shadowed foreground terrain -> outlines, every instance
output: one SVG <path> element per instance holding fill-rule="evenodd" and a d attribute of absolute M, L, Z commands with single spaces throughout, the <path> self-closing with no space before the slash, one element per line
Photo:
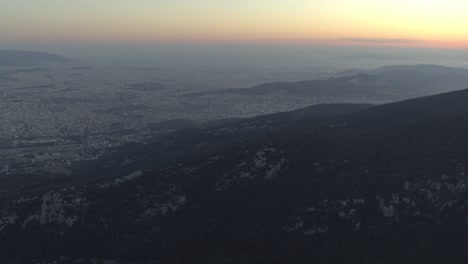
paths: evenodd
<path fill-rule="evenodd" d="M 468 148 L 468 89 L 455 92 L 374 107 L 364 106 L 358 109 L 318 117 L 285 113 L 256 118 L 257 123 L 243 132 L 252 136 L 238 134 L 243 122 L 183 132 L 195 141 L 204 134 L 234 133 L 237 139 L 192 156 L 193 144 L 183 150 L 191 152 L 177 162 L 151 167 L 148 158 L 131 173 L 117 178 L 103 178 L 88 171 L 88 181 L 44 185 L 11 193 L 8 199 L 2 199 L 0 215 L 0 261 L 21 263 L 86 262 L 94 260 L 130 261 L 140 263 L 465 263 L 468 256 L 468 177 L 466 173 Z M 300 116 L 301 127 L 292 122 L 285 126 L 281 114 L 292 120 L 291 116 Z M 170 143 L 185 145 L 179 138 L 176 131 Z M 159 151 L 159 142 L 144 151 Z M 258 132 L 265 128 L 262 123 L 272 127 L 270 132 Z"/>

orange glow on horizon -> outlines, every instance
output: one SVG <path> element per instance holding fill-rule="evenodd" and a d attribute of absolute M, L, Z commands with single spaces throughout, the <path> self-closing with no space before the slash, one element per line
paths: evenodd
<path fill-rule="evenodd" d="M 114 0 L 67 2 L 56 0 L 50 0 L 44 3 L 33 2 L 27 11 L 17 2 L 5 4 L 12 11 L 0 17 L 0 38 L 6 42 L 38 42 L 85 43 L 229 43 L 289 44 L 378 46 L 445 48 L 468 49 L 468 1 L 458 0 L 292 0 L 287 3 L 282 0 L 271 0 L 266 3 L 260 0 L 239 0 L 235 2 L 225 0 L 213 1 L 209 0 L 161 1 L 137 0 L 130 1 Z"/>

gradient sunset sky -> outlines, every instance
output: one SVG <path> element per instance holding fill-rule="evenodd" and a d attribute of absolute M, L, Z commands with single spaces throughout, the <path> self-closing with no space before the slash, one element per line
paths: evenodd
<path fill-rule="evenodd" d="M 53 0 L 6 0 L 1 3 L 0 18 L 0 41 L 7 45 L 17 43 L 164 43 L 224 43 L 301 44 L 396 46 L 434 47 L 463 49 L 468 47 L 468 1 L 464 0 L 272 0 L 87 0 L 74 1 Z"/>

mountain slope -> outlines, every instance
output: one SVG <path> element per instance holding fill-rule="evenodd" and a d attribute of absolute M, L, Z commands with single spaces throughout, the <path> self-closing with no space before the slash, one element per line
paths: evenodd
<path fill-rule="evenodd" d="M 393 72 L 412 72 L 437 73 L 444 73 L 465 75 L 468 74 L 468 69 L 460 68 L 449 67 L 445 66 L 428 64 L 420 64 L 418 65 L 393 65 L 385 66 L 378 68 L 374 70 L 368 71 L 371 74 L 375 74 Z"/>
<path fill-rule="evenodd" d="M 190 96 L 199 96 L 209 94 L 228 94 L 232 93 L 236 94 L 253 95 L 278 94 L 289 96 L 312 96 L 331 97 L 338 98 L 342 100 L 361 100 L 386 102 L 395 101 L 462 89 L 468 87 L 468 69 L 455 68 L 433 65 L 396 65 L 382 67 L 378 69 L 369 71 L 362 71 L 356 74 L 352 75 L 324 80 L 318 80 L 294 82 L 288 82 L 270 83 L 264 84 L 250 88 L 238 89 L 229 89 L 211 92 L 191 94 Z M 346 71 L 343 75 L 348 75 Z M 350 71 L 352 73 L 359 71 Z"/>
<path fill-rule="evenodd" d="M 197 96 L 209 94 L 228 94 L 232 93 L 236 94 L 253 95 L 278 94 L 289 96 L 310 96 L 333 97 L 345 98 L 349 100 L 368 98 L 374 100 L 393 100 L 400 99 L 400 94 L 404 92 L 408 93 L 412 92 L 403 84 L 396 81 L 380 77 L 366 74 L 359 74 L 357 75 L 335 78 L 324 80 L 317 80 L 294 82 L 283 82 L 262 84 L 251 88 L 233 89 L 192 94 L 189 96 Z"/>
<path fill-rule="evenodd" d="M 295 256 L 304 260 L 318 259 L 326 263 L 373 262 L 379 260 L 390 261 L 394 256 L 413 263 L 439 262 L 444 249 L 434 248 L 431 243 L 453 243 L 448 252 L 455 262 L 460 264 L 466 251 L 460 249 L 468 243 L 463 237 L 467 235 L 467 210 L 468 179 L 465 173 L 468 151 L 468 117 L 464 116 L 414 124 L 410 126 L 383 131 L 356 133 L 341 129 L 310 129 L 278 134 L 251 142 L 234 146 L 210 156 L 157 171 L 136 172 L 115 180 L 81 187 L 67 188 L 22 198 L 3 208 L 1 218 L 0 258 L 8 260 L 21 256 L 25 262 L 32 259 L 50 261 L 63 255 L 75 260 L 83 256 L 104 257 L 108 259 L 142 261 L 153 259 L 175 263 L 205 263 L 210 260 L 242 262 L 257 256 L 259 263 L 268 263 L 273 255 L 283 261 Z M 394 240 L 385 236 L 390 233 L 397 237 L 408 236 L 413 240 Z M 250 245 L 264 245 L 255 249 L 255 253 L 243 253 Z M 420 241 L 425 233 L 430 233 L 434 241 Z M 418 243 L 420 248 L 408 250 L 408 243 Z M 294 245 L 299 242 L 299 247 L 275 252 L 282 248 Z M 442 226 L 444 230 L 443 234 L 436 233 Z M 379 247 L 386 251 L 382 257 Z M 303 251 L 306 245 L 310 246 L 309 251 Z"/>
<path fill-rule="evenodd" d="M 173 162 L 177 160 L 207 153 L 228 145 L 240 142 L 271 133 L 293 129 L 321 126 L 340 127 L 359 129 L 386 127 L 453 114 L 468 114 L 468 90 L 463 90 L 387 104 L 378 106 L 364 105 L 342 104 L 319 105 L 284 113 L 279 113 L 243 120 L 222 126 L 182 130 L 157 139 L 153 143 L 146 145 L 135 145 L 122 147 L 123 151 L 119 151 L 108 157 L 103 157 L 108 161 L 99 160 L 98 163 L 107 165 L 102 170 L 107 170 L 111 167 L 122 170 L 121 164 L 126 160 L 134 161 L 128 165 L 128 172 L 143 167 L 154 167 Z M 97 169 L 96 165 L 85 164 L 86 168 Z M 84 173 L 78 169 L 79 173 Z"/>
<path fill-rule="evenodd" d="M 339 122 L 346 123 L 351 127 L 374 127 L 389 126 L 406 123 L 414 121 L 427 119 L 454 114 L 463 114 L 468 113 L 468 89 L 451 92 L 430 96 L 407 100 L 373 107 L 356 113 L 352 113 L 345 117 L 341 117 Z"/>
<path fill-rule="evenodd" d="M 203 125 L 199 128 L 188 128 L 157 138 L 149 144 L 134 144 L 123 146 L 110 155 L 103 157 L 96 161 L 84 164 L 73 170 L 80 175 L 86 174 L 92 171 L 107 172 L 111 171 L 128 172 L 138 169 L 151 167 L 152 168 L 169 164 L 178 160 L 188 158 L 210 152 L 231 144 L 237 143 L 257 137 L 279 131 L 297 128 L 315 126 L 328 123 L 330 118 L 340 116 L 347 113 L 356 112 L 370 107 L 373 105 L 361 104 L 326 104 L 324 105 L 316 105 L 288 112 L 278 113 L 235 121 L 222 125 Z"/>
<path fill-rule="evenodd" d="M 43 52 L 31 51 L 22 51 L 4 50 L 0 50 L 0 66 L 16 67 L 29 66 L 36 66 L 49 63 L 64 63 L 71 62 L 72 60 L 53 54 Z"/>
<path fill-rule="evenodd" d="M 420 95 L 428 95 L 468 88 L 468 69 L 447 67 L 436 65 L 397 65 L 395 66 L 385 66 L 378 69 L 367 72 L 365 73 L 393 80 L 398 80 L 398 82 L 404 83 L 411 88 L 415 92 Z"/>
<path fill-rule="evenodd" d="M 364 109 L 361 114 L 372 112 L 372 118 L 366 120 L 366 125 L 356 129 L 330 125 L 277 131 L 228 146 L 215 152 L 194 157 L 157 170 L 137 171 L 120 178 L 57 189 L 45 188 L 33 190 L 1 206 L 0 212 L 0 260 L 22 262 L 59 261 L 63 262 L 101 260 L 167 263 L 396 263 L 464 263 L 467 257 L 468 235 L 468 158 L 468 113 L 446 98 L 454 96 L 463 101 L 460 92 L 414 100 L 382 107 L 403 113 L 408 109 L 421 109 L 418 118 L 392 120 L 379 107 Z M 439 102 L 438 113 L 426 102 Z M 382 120 L 389 120 L 389 126 L 381 127 Z"/>

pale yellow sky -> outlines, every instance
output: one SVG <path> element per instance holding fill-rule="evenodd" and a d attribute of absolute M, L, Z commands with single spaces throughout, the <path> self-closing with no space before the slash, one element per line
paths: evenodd
<path fill-rule="evenodd" d="M 61 0 L 16 0 L 2 3 L 0 14 L 0 39 L 6 42 L 119 42 L 158 43 L 162 42 L 197 43 L 225 42 L 230 43 L 324 43 L 342 45 L 432 46 L 465 48 L 468 44 L 468 1 L 463 0 L 272 0 L 98 0 L 65 1 Z"/>

